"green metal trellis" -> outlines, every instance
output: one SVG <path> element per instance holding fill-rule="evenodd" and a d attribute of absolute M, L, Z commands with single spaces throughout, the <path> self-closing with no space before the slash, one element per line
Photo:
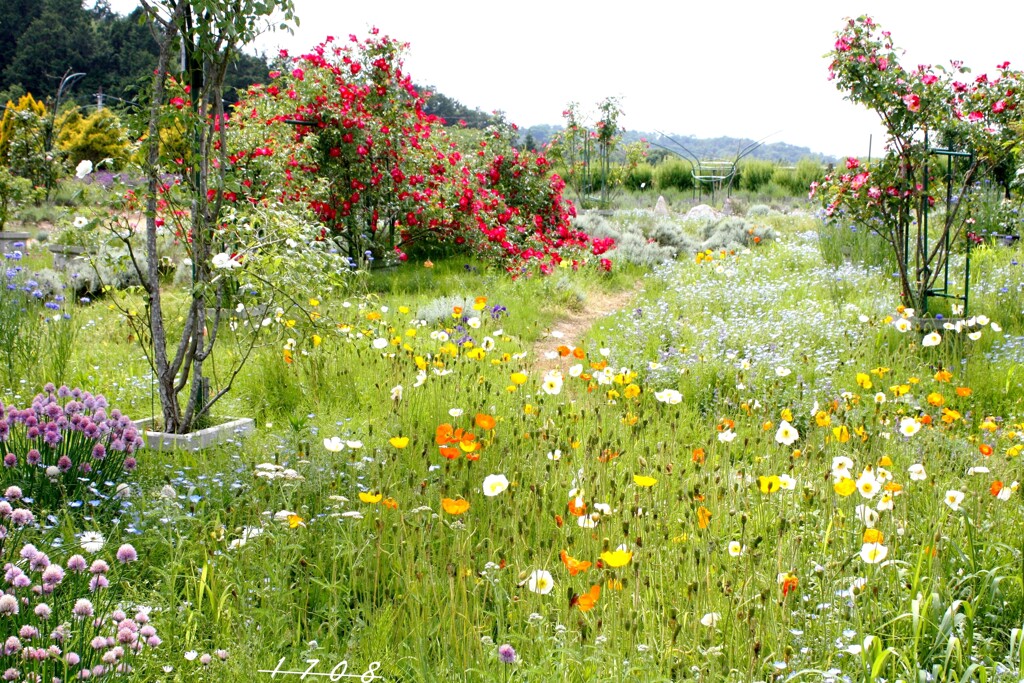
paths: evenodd
<path fill-rule="evenodd" d="M 952 150 L 948 148 L 928 148 L 928 138 L 926 133 L 925 146 L 928 151 L 924 168 L 922 224 L 918 227 L 918 239 L 922 248 L 916 252 L 916 271 L 923 282 L 928 283 L 933 275 L 927 260 L 928 253 L 929 227 L 928 221 L 930 204 L 927 200 L 929 189 L 929 169 L 928 160 L 932 155 L 945 157 L 946 165 L 945 179 L 946 191 L 946 208 L 947 216 L 953 201 L 952 193 L 953 163 L 954 158 L 965 158 L 973 163 L 975 153 Z M 941 280 L 943 286 L 925 287 L 922 299 L 922 315 L 927 314 L 929 298 L 942 298 L 963 302 L 963 316 L 968 316 L 970 285 L 970 265 L 971 239 L 967 241 L 962 294 L 951 293 L 949 260 L 951 237 L 951 229 L 943 229 L 939 263 L 943 271 Z M 904 234 L 904 268 L 909 266 L 910 230 Z M 961 196 L 957 201 L 962 202 L 965 198 Z"/>

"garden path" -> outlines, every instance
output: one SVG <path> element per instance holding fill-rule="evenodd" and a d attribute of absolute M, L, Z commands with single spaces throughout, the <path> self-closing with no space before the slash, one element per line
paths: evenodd
<path fill-rule="evenodd" d="M 533 347 L 534 369 L 542 372 L 557 368 L 563 369 L 564 360 L 560 357 L 549 358 L 550 353 L 558 354 L 558 346 L 577 347 L 598 319 L 605 317 L 629 305 L 643 290 L 643 281 L 638 279 L 632 288 L 610 293 L 598 292 L 588 294 L 582 310 L 569 313 L 553 323 L 547 335 L 538 340 Z M 571 355 L 568 360 L 573 361 Z"/>

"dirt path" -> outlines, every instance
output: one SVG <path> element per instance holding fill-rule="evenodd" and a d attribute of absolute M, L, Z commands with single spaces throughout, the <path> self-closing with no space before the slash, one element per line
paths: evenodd
<path fill-rule="evenodd" d="M 610 294 L 599 292 L 588 295 L 583 310 L 578 312 L 571 312 L 554 323 L 546 336 L 537 341 L 533 347 L 534 369 L 542 372 L 555 368 L 560 368 L 569 361 L 576 362 L 571 355 L 566 360 L 560 357 L 548 358 L 551 353 L 557 354 L 559 346 L 575 347 L 579 345 L 586 334 L 597 320 L 625 307 L 643 291 L 643 282 L 639 279 L 633 288 Z"/>

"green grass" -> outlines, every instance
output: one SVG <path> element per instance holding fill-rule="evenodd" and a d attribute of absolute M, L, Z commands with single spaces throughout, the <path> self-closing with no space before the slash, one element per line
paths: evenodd
<path fill-rule="evenodd" d="M 460 259 L 416 264 L 355 279 L 348 290 L 319 293 L 318 321 L 275 322 L 219 413 L 255 415 L 260 429 L 251 438 L 202 453 L 144 454 L 120 523 L 106 529 L 109 549 L 130 540 L 141 556 L 116 594 L 120 603 L 147 604 L 163 643 L 140 662 L 139 680 L 263 680 L 282 658 L 287 669 L 327 672 L 344 660 L 355 674 L 380 661 L 379 675 L 389 681 L 673 681 L 820 680 L 827 669 L 854 680 L 982 679 L 1019 679 L 1020 639 L 1010 635 L 1024 623 L 1021 491 L 1002 501 L 989 488 L 1023 479 L 1014 449 L 1021 445 L 1021 316 L 1003 302 L 1021 283 L 1018 248 L 976 252 L 976 311 L 1003 325 L 1002 334 L 985 325 L 978 342 L 945 331 L 938 347 L 923 347 L 921 331 L 897 332 L 894 282 L 886 270 L 822 260 L 813 219 L 772 215 L 761 220 L 779 232 L 778 242 L 697 262 L 689 256 L 651 271 L 625 267 L 609 276 L 566 268 L 549 277 L 514 279 Z M 102 393 L 132 417 L 149 415 L 154 405 L 144 357 L 102 299 L 73 313 L 81 326 L 68 381 Z M 564 387 L 548 394 L 532 346 L 561 318 L 599 292 L 629 289 L 642 276 L 645 292 L 625 310 L 599 323 L 579 345 L 586 358 L 563 357 Z M 887 469 L 902 489 L 876 523 L 888 555 L 879 565 L 861 559 L 865 528 L 856 506 L 877 505 L 883 494 L 840 496 L 831 473 L 837 456 L 851 459 L 851 476 Z M 442 423 L 474 434 L 479 460 L 444 458 L 434 437 Z M 479 329 L 444 310 L 428 325 L 416 321 L 443 297 L 464 297 Z M 593 529 L 580 527 L 568 504 L 578 494 L 591 514 L 608 506 Z M 623 544 L 634 554 L 624 567 L 597 566 L 602 554 Z M 549 570 L 555 586 L 547 595 L 530 591 L 531 573 Z M 511 486 L 493 498 L 483 495 L 483 479 L 504 474 Z M 573 577 L 559 559 L 562 550 L 595 566 Z M 231 655 L 206 667 L 184 655 L 220 649 Z M 909 438 L 899 432 L 902 419 L 927 416 L 931 422 Z M 262 463 L 294 470 L 298 478 L 258 478 Z M 601 586 L 596 607 L 584 613 L 571 599 Z M 461 516 L 444 511 L 441 499 L 462 497 L 471 505 Z M 32 389 L 0 390 L 4 403 L 26 404 Z M 784 417 L 800 434 L 790 446 L 775 438 Z M 496 648 L 507 642 L 518 652 L 516 664 L 499 663 Z M 655 394 L 671 387 L 682 394 L 680 404 L 662 403 Z M 947 489 L 966 494 L 958 511 L 944 503 Z M 328 450 L 323 441 L 333 436 L 360 446 Z M 923 463 L 928 479 L 911 480 L 908 467 Z M 476 414 L 495 416 L 493 430 L 476 425 Z M 793 490 L 773 490 L 782 475 L 794 479 Z M 779 577 L 790 574 L 798 585 L 784 594 Z M 640 486 L 634 475 L 653 477 L 654 486 Z M 230 344 L 212 367 L 227 365 Z M 960 414 L 945 423 L 943 407 Z M 290 364 L 282 351 L 294 339 Z"/>

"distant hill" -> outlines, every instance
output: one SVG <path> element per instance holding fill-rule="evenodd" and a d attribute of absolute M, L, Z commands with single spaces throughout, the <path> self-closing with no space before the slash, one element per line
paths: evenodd
<path fill-rule="evenodd" d="M 622 135 L 623 143 L 627 144 L 643 139 L 650 143 L 648 158 L 652 164 L 672 154 L 672 150 L 682 153 L 676 142 L 681 144 L 695 157 L 701 160 L 733 160 L 744 150 L 756 143 L 752 139 L 727 137 L 703 138 L 672 133 L 665 137 L 658 133 L 626 130 Z M 449 126 L 458 125 L 473 128 L 483 128 L 496 120 L 496 114 L 469 107 L 456 100 L 436 91 L 434 86 L 417 86 L 421 92 L 429 93 L 424 108 L 426 113 L 441 116 Z M 814 159 L 824 163 L 837 163 L 837 158 L 815 153 L 808 148 L 781 142 L 771 142 L 759 146 L 745 154 L 744 158 L 765 160 L 791 166 L 801 159 Z M 542 149 L 565 127 L 561 125 L 543 124 L 519 129 L 519 144 L 526 149 Z"/>
<path fill-rule="evenodd" d="M 668 134 L 671 140 L 658 133 L 635 131 L 625 131 L 622 137 L 624 143 L 632 143 L 643 139 L 650 143 L 649 160 L 654 163 L 671 154 L 670 150 L 681 151 L 676 143 L 680 143 L 693 155 L 701 160 L 734 160 L 741 151 L 757 142 L 746 138 L 721 137 L 713 138 L 699 138 L 687 135 Z M 743 157 L 746 158 L 766 160 L 790 166 L 803 158 L 819 160 L 823 163 L 836 163 L 837 158 L 813 152 L 809 148 L 781 142 L 773 142 L 759 145 Z M 521 129 L 521 139 L 525 140 L 529 135 L 538 147 L 543 147 L 558 133 L 562 130 L 564 126 L 545 124 Z"/>

